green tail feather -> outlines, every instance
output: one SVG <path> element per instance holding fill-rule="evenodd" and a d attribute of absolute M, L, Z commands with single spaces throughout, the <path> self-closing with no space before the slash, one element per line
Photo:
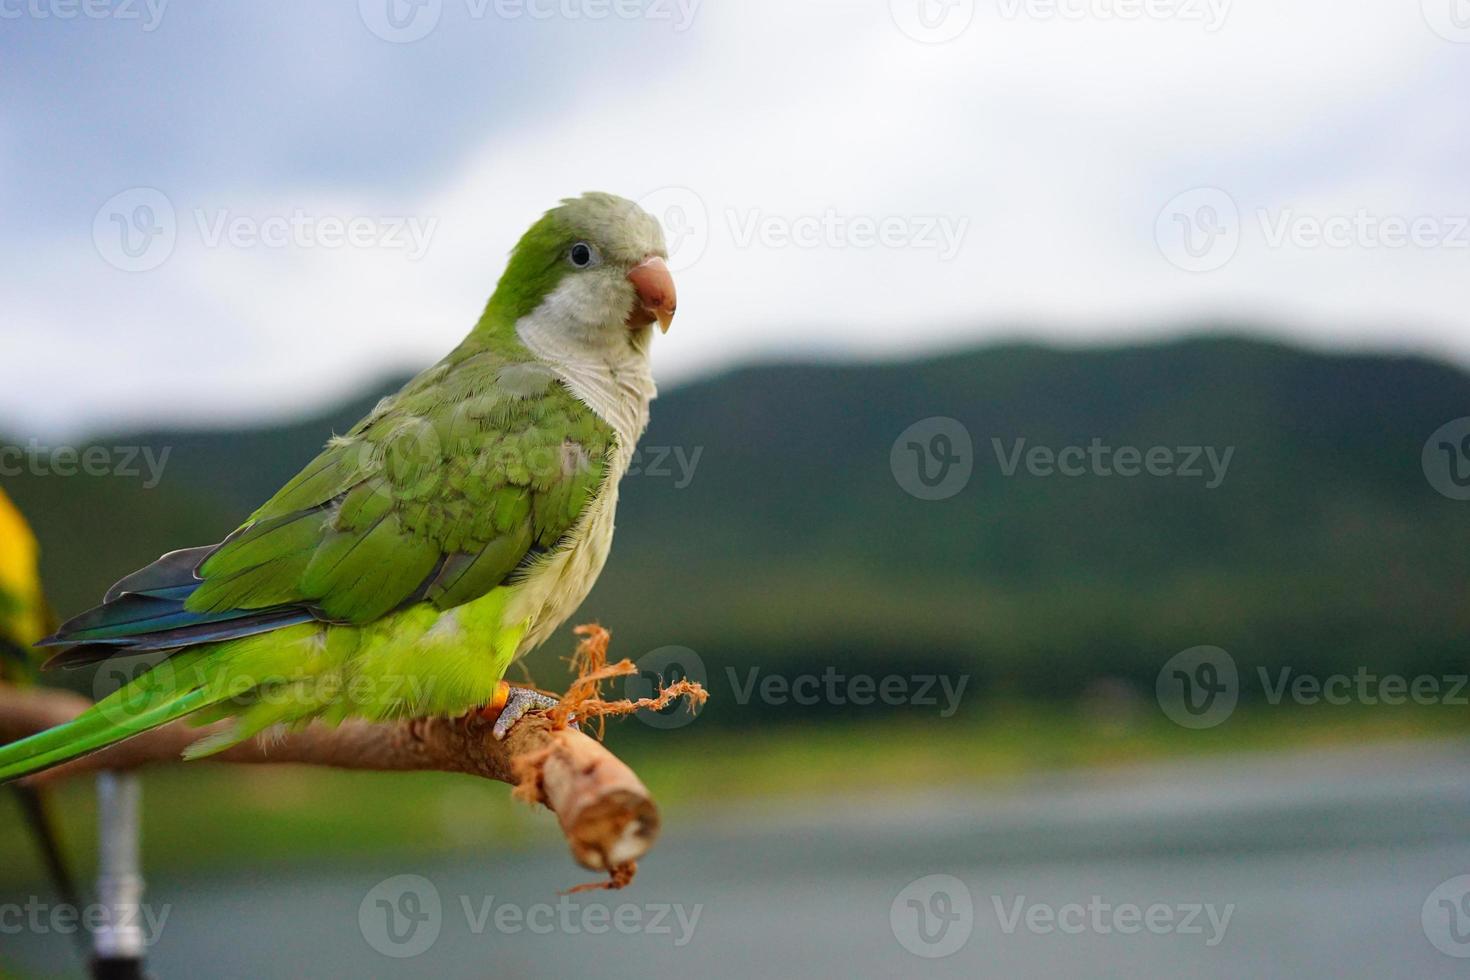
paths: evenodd
<path fill-rule="evenodd" d="M 0 783 L 10 781 L 116 743 L 178 719 L 208 705 L 221 697 L 201 688 L 170 694 L 159 703 L 157 698 L 148 698 L 149 703 L 140 706 L 135 703 L 139 695 L 156 695 L 162 692 L 124 688 L 81 714 L 72 721 L 0 748 Z"/>

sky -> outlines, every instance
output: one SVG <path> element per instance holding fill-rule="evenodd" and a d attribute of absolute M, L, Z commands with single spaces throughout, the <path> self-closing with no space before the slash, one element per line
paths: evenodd
<path fill-rule="evenodd" d="M 558 199 L 597 188 L 643 201 L 667 226 L 682 309 L 673 330 L 656 344 L 655 371 L 666 386 L 752 361 L 798 358 L 891 358 L 1018 338 L 1069 344 L 1134 342 L 1226 322 L 1316 347 L 1412 350 L 1470 365 L 1470 0 L 526 0 L 192 0 L 0 0 L 0 406 L 0 432 L 41 439 L 148 424 L 225 424 L 318 409 L 389 374 L 433 363 L 472 327 L 517 236 Z"/>

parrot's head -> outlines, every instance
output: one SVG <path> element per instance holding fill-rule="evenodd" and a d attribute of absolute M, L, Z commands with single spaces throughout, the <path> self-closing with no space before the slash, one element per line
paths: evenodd
<path fill-rule="evenodd" d="M 534 224 L 517 243 L 486 314 L 504 324 L 516 324 L 533 317 L 538 330 L 558 331 L 579 345 L 631 344 L 646 349 L 655 322 L 666 332 L 676 313 L 676 294 L 663 232 L 657 220 L 634 202 L 608 193 L 591 193 L 564 201 Z"/>

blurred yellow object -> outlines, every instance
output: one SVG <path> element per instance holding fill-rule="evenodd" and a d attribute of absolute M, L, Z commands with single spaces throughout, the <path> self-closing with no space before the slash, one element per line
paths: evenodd
<path fill-rule="evenodd" d="M 38 566 L 39 550 L 35 536 L 23 516 L 4 492 L 0 489 L 0 637 L 21 650 L 27 650 L 49 630 L 50 614 L 42 592 Z"/>
<path fill-rule="evenodd" d="M 21 686 L 35 682 L 34 643 L 53 629 L 54 619 L 43 595 L 39 572 L 39 547 L 34 533 L 8 496 L 0 489 L 0 680 Z M 35 786 L 11 785 L 23 817 L 39 849 L 48 874 L 63 904 L 81 909 L 79 894 L 68 864 L 49 796 Z M 85 953 L 84 930 L 77 938 Z"/>

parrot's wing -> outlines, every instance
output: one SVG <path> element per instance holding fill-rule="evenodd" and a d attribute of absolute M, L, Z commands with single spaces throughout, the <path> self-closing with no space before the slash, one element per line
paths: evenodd
<path fill-rule="evenodd" d="M 444 610 L 471 601 L 506 582 L 528 559 L 555 548 L 574 527 L 586 506 L 603 489 L 613 430 L 569 392 L 549 367 L 483 352 L 443 362 L 415 380 L 328 447 L 218 547 L 175 552 L 115 585 L 104 605 L 66 624 L 47 644 L 83 644 L 51 662 L 77 666 L 116 653 L 146 652 L 248 635 L 314 619 L 360 626 L 412 602 L 429 601 Z"/>

